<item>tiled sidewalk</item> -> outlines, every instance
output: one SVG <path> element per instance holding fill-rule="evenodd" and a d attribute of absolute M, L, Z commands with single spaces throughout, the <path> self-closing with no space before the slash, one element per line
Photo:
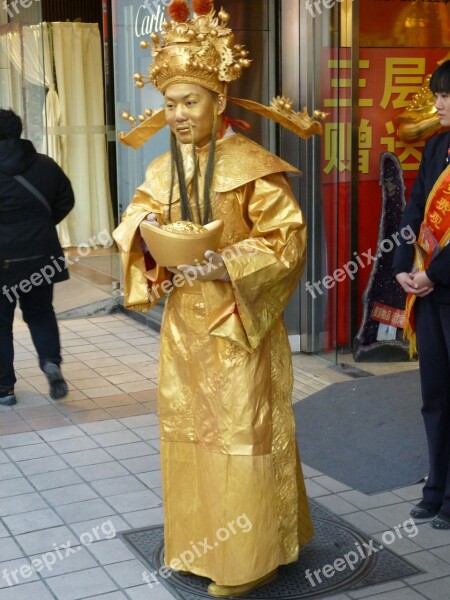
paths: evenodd
<path fill-rule="evenodd" d="M 70 396 L 63 401 L 53 403 L 48 396 L 46 382 L 38 367 L 27 329 L 19 320 L 15 326 L 18 405 L 0 410 L 0 600 L 169 600 L 174 597 L 161 585 L 147 586 L 143 579 L 145 567 L 116 536 L 117 532 L 162 523 L 161 492 L 158 446 L 158 422 L 156 414 L 156 384 L 158 353 L 158 335 L 145 326 L 121 314 L 109 316 L 60 321 L 64 352 L 64 373 L 70 385 Z M 450 532 L 437 532 L 422 522 L 415 537 L 398 539 L 389 549 L 428 572 L 407 579 L 328 597 L 334 600 L 373 598 L 380 600 L 448 600 L 450 596 Z M 411 505 L 420 495 L 420 485 L 368 496 L 305 466 L 308 492 L 312 498 L 376 540 L 408 518 Z M 297 401 L 333 382 L 346 378 L 326 368 L 317 358 L 294 356 L 295 397 Z"/>
<path fill-rule="evenodd" d="M 120 417 L 141 415 L 156 411 L 156 386 L 159 340 L 158 335 L 143 325 L 120 314 L 89 319 L 80 319 L 59 321 L 64 360 L 62 370 L 69 384 L 70 394 L 63 402 L 52 402 L 47 394 L 48 390 L 47 381 L 39 369 L 27 327 L 17 319 L 15 323 L 15 367 L 17 374 L 16 395 L 19 401 L 13 411 L 0 408 L 0 435 L 23 432 L 52 427 L 91 422 Z"/>

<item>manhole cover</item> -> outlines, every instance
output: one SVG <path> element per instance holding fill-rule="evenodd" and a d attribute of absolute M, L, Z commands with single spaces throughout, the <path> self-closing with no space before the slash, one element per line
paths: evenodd
<path fill-rule="evenodd" d="M 291 600 L 322 597 L 326 595 L 399 579 L 420 573 L 418 569 L 386 548 L 380 549 L 378 542 L 371 542 L 366 535 L 353 528 L 318 505 L 311 504 L 315 531 L 315 537 L 302 551 L 299 559 L 296 563 L 281 567 L 276 581 L 252 592 L 244 597 L 255 600 Z M 163 526 L 154 526 L 147 528 L 126 532 L 122 535 L 139 559 L 148 566 L 149 586 L 155 586 L 162 582 L 178 600 L 196 600 L 210 597 L 206 591 L 210 580 L 195 576 L 181 576 L 174 570 L 168 578 L 162 578 L 159 571 L 163 566 Z M 332 565 L 339 565 L 337 571 Z M 347 562 L 345 556 L 350 557 Z"/>

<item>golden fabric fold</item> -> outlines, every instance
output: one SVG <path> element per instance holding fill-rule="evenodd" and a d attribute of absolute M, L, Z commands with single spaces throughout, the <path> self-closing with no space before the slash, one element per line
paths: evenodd
<path fill-rule="evenodd" d="M 244 350 L 250 351 L 251 348 L 244 328 L 241 320 L 236 308 L 236 301 L 233 288 L 229 284 L 217 282 L 206 282 L 202 284 L 202 291 L 205 307 L 205 313 L 208 332 L 216 337 L 220 337 L 234 343 Z"/>
<path fill-rule="evenodd" d="M 251 349 L 256 348 L 280 316 L 289 298 L 295 289 L 303 270 L 306 253 L 306 229 L 297 206 L 293 202 L 290 187 L 281 173 L 260 180 L 256 180 L 249 191 L 251 199 L 247 206 L 248 214 L 252 224 L 247 240 L 226 248 L 222 253 L 232 282 L 236 306 Z M 225 320 L 209 330 L 211 334 L 223 337 L 228 324 Z M 220 299 L 217 295 L 215 302 L 209 302 L 217 312 Z"/>
<path fill-rule="evenodd" d="M 260 178 L 276 173 L 289 172 L 299 176 L 298 169 L 276 156 L 270 153 L 254 142 L 239 134 L 235 134 L 229 137 L 221 139 L 216 143 L 215 164 L 215 170 L 212 185 L 213 191 L 219 193 L 228 192 Z M 146 180 L 140 189 L 144 191 L 156 201 L 167 206 L 170 200 L 171 157 L 169 152 L 154 160 L 147 171 Z M 194 170 L 194 164 L 190 145 L 182 145 L 181 149 L 183 154 L 186 182 L 188 186 L 191 182 Z M 199 149 L 199 158 L 201 168 L 206 163 L 207 155 L 207 148 Z M 179 199 L 179 188 L 176 182 L 173 194 L 173 200 Z"/>
<path fill-rule="evenodd" d="M 253 457 L 209 453 L 193 444 L 169 444 L 163 441 L 161 446 L 164 498 L 165 543 L 165 563 L 179 570 L 190 571 L 225 585 L 236 585 L 259 578 L 282 564 L 287 564 L 298 560 L 299 550 L 313 535 L 303 482 L 300 478 L 295 486 L 297 473 L 295 462 L 283 465 L 274 471 L 272 457 L 268 455 Z M 194 464 L 196 477 L 186 477 L 186 472 L 192 473 Z M 179 507 L 180 502 L 184 504 L 182 523 Z M 211 505 L 216 507 L 215 511 L 208 510 Z"/>

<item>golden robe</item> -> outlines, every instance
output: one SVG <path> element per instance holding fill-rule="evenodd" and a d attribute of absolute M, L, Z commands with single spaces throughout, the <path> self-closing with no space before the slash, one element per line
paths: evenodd
<path fill-rule="evenodd" d="M 202 575 L 222 585 L 239 585 L 260 578 L 280 565 L 296 561 L 300 547 L 312 537 L 312 528 L 295 437 L 295 426 L 291 403 L 293 381 L 291 352 L 281 313 L 297 285 L 304 266 L 307 229 L 284 172 L 298 170 L 237 133 L 218 141 L 211 197 L 213 217 L 225 221 L 220 250 L 232 281 L 194 282 L 173 288 L 167 296 L 160 336 L 159 408 L 164 505 L 165 561 L 168 566 Z M 114 236 L 123 255 L 125 278 L 125 306 L 146 311 L 160 296 L 159 284 L 170 279 L 170 273 L 158 267 L 146 272 L 138 224 L 152 211 L 162 224 L 168 221 L 170 179 L 170 153 L 154 160 Z M 190 147 L 182 147 L 188 190 L 192 180 L 194 165 Z M 209 148 L 198 149 L 200 191 Z M 179 192 L 176 186 L 172 199 L 172 221 L 180 220 Z"/>

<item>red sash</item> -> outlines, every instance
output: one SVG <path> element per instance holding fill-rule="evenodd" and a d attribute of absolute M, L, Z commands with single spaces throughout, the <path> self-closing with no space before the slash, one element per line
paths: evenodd
<path fill-rule="evenodd" d="M 427 199 L 424 215 L 419 234 L 414 246 L 414 271 L 426 271 L 431 261 L 450 240 L 450 164 L 440 176 L 434 185 Z M 410 341 L 410 356 L 417 354 L 416 331 L 414 315 L 414 303 L 416 298 L 415 294 L 408 294 L 405 309 L 404 338 Z"/>

